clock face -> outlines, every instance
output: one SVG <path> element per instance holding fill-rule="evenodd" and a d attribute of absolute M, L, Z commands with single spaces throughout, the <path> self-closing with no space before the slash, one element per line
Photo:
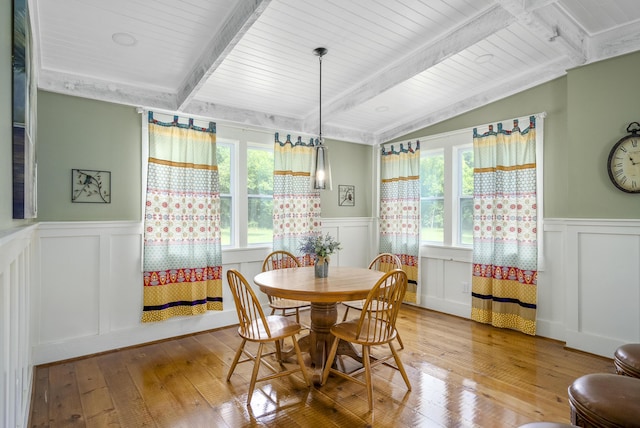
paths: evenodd
<path fill-rule="evenodd" d="M 611 150 L 608 161 L 608 171 L 610 179 L 617 188 L 628 193 L 640 193 L 640 135 L 633 135 L 622 138 Z"/>

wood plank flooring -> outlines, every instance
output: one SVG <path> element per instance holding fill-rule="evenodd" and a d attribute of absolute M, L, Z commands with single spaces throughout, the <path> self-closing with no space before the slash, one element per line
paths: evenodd
<path fill-rule="evenodd" d="M 226 375 L 240 340 L 235 326 L 36 368 L 29 426 L 36 427 L 343 427 L 373 426 L 380 427 L 512 427 L 535 421 L 569 422 L 570 414 L 566 388 L 580 375 L 597 372 L 615 373 L 612 360 L 564 348 L 562 343 L 476 323 L 468 320 L 405 305 L 397 322 L 406 348 L 400 354 L 412 384 L 412 391 L 408 392 L 398 371 L 386 366 L 376 367 L 374 374 L 374 412 L 368 412 L 365 388 L 351 382 L 331 376 L 326 385 L 307 388 L 299 374 L 257 385 L 250 407 L 246 406 L 247 391 L 252 367 L 251 363 L 240 364 L 228 383 Z M 309 311 L 303 311 L 301 322 L 308 323 Z"/>

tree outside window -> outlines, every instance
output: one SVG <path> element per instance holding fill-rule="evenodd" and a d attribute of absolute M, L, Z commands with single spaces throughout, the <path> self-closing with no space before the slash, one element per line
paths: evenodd
<path fill-rule="evenodd" d="M 219 180 L 219 187 L 221 202 L 220 213 L 221 241 L 221 245 L 226 246 L 231 245 L 232 239 L 232 222 L 233 218 L 232 214 L 233 200 L 231 189 L 231 183 L 232 145 L 218 142 L 216 145 L 216 153 L 218 166 Z"/>
<path fill-rule="evenodd" d="M 421 147 L 420 176 L 421 206 L 421 241 L 426 244 L 449 246 L 473 246 L 473 196 L 474 184 L 473 171 L 474 165 L 472 139 L 472 134 L 468 129 L 459 131 L 420 139 Z"/>
<path fill-rule="evenodd" d="M 459 195 L 458 199 L 459 213 L 459 217 L 458 242 L 463 245 L 473 245 L 473 202 L 474 182 L 473 173 L 474 165 L 473 148 L 463 148 L 458 151 L 458 171 L 460 175 L 459 182 Z"/>
<path fill-rule="evenodd" d="M 421 241 L 444 243 L 444 155 L 442 150 L 426 152 L 421 158 L 420 163 L 421 208 Z"/>
<path fill-rule="evenodd" d="M 274 165 L 273 150 L 264 148 L 258 148 L 250 147 L 247 151 L 247 183 L 248 205 L 248 225 L 247 238 L 248 244 L 264 244 L 271 243 L 273 239 L 273 224 L 272 220 L 273 206 L 273 169 Z"/>

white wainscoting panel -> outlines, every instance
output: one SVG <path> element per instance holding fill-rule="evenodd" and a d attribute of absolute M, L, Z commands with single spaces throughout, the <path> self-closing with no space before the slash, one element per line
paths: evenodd
<path fill-rule="evenodd" d="M 323 235 L 328 233 L 341 243 L 342 250 L 331 256 L 331 261 L 330 265 L 342 266 L 367 267 L 372 259 L 378 254 L 377 241 L 373 235 L 373 220 L 370 218 L 350 218 L 328 219 L 322 218 L 322 225 Z M 373 242 L 377 243 L 374 245 L 370 244 Z"/>
<path fill-rule="evenodd" d="M 42 222 L 39 228 L 41 261 L 40 270 L 41 282 L 33 287 L 42 297 L 36 301 L 36 329 L 33 346 L 33 359 L 35 364 L 42 364 L 207 330 L 237 323 L 237 316 L 225 277 L 223 289 L 223 311 L 210 311 L 200 316 L 175 318 L 159 323 L 142 323 L 142 266 L 141 262 L 142 224 L 137 222 Z M 243 268 L 251 274 L 260 268 L 269 248 L 224 252 L 223 265 L 241 260 Z"/>
<path fill-rule="evenodd" d="M 63 342 L 76 337 L 95 335 L 99 334 L 100 294 L 102 279 L 100 275 L 100 235 L 90 236 L 40 236 L 42 282 L 38 293 L 41 297 L 42 305 L 38 312 L 41 343 Z"/>
<path fill-rule="evenodd" d="M 472 269 L 470 249 L 460 248 L 429 246 L 422 246 L 420 257 L 420 272 L 418 296 L 420 306 L 430 309 L 462 317 L 469 318 L 470 314 L 471 294 L 471 279 Z"/>
<path fill-rule="evenodd" d="M 32 306 L 30 285 L 34 280 L 34 269 L 37 265 L 35 245 L 36 224 L 15 230 L 3 231 L 0 235 L 0 368 L 2 372 L 0 379 L 0 425 L 7 427 L 26 427 L 28 422 L 33 376 L 33 368 L 31 348 L 31 312 Z"/>
<path fill-rule="evenodd" d="M 141 259 L 141 224 L 137 222 L 70 222 L 66 223 L 41 223 L 38 227 L 39 262 L 32 290 L 33 364 L 41 364 L 235 324 L 237 320 L 231 296 L 224 277 L 223 296 L 224 310 L 193 317 L 180 317 L 157 323 L 141 323 L 142 292 Z M 617 346 L 623 343 L 640 341 L 640 221 L 547 219 L 544 231 L 545 270 L 538 273 L 538 335 L 566 342 L 568 347 L 610 357 Z M 428 247 L 421 248 L 418 306 L 468 318 L 470 314 L 471 290 L 471 249 Z M 340 219 L 323 219 L 323 233 L 329 233 L 342 243 L 343 249 L 331 258 L 334 266 L 365 266 L 378 253 L 375 218 L 345 218 Z M 223 269 L 238 268 L 251 283 L 270 247 L 223 250 Z M 4 308 L 8 306 L 8 275 L 15 276 L 6 262 L 0 273 Z M 263 304 L 267 303 L 266 296 L 260 294 Z M 6 335 L 3 354 L 7 355 Z"/>
<path fill-rule="evenodd" d="M 226 281 L 226 272 L 223 281 L 223 311 L 211 311 L 196 317 L 178 317 L 159 323 L 140 323 L 143 302 L 141 257 L 142 249 L 142 224 L 137 222 L 50 222 L 39 225 L 40 269 L 41 281 L 33 287 L 40 298 L 35 299 L 35 331 L 33 347 L 34 364 L 42 364 L 206 330 L 238 323 L 231 294 Z M 342 243 L 343 249 L 332 258 L 332 265 L 366 266 L 376 252 L 369 244 L 372 232 L 372 219 L 323 219 L 323 233 L 329 233 Z M 223 250 L 223 269 L 236 268 L 253 284 L 252 278 L 260 271 L 263 259 L 272 249 L 267 247 Z M 264 305 L 268 304 L 267 297 L 256 289 L 258 295 Z"/>
<path fill-rule="evenodd" d="M 545 230 L 560 232 L 564 237 L 564 254 L 557 254 L 565 263 L 563 288 L 565 292 L 565 335 L 563 339 L 568 347 L 612 358 L 615 350 L 621 344 L 640 341 L 640 220 L 563 220 L 546 221 Z"/>
<path fill-rule="evenodd" d="M 537 288 L 538 292 L 537 319 L 537 335 L 564 341 L 566 336 L 565 331 L 566 303 L 566 283 L 565 279 L 566 265 L 564 258 L 566 242 L 566 237 L 562 230 L 550 229 L 545 229 L 543 254 L 545 270 L 538 272 L 538 281 Z"/>
<path fill-rule="evenodd" d="M 640 342 L 640 220 L 610 220 L 546 219 L 544 230 L 544 270 L 539 271 L 538 284 L 537 335 L 566 342 L 567 347 L 611 358 L 616 348 L 625 343 Z M 466 292 L 467 282 L 470 287 L 472 269 L 471 250 L 430 246 L 421 247 L 419 290 L 419 305 L 426 308 L 468 318 L 471 312 L 471 294 Z"/>

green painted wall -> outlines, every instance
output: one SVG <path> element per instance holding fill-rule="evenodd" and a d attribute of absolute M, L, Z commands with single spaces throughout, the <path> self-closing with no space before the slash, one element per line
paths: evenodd
<path fill-rule="evenodd" d="M 451 119 L 404 136 L 397 140 L 410 139 L 546 111 L 544 172 L 545 190 L 545 217 L 570 218 L 640 218 L 640 195 L 630 195 L 616 190 L 609 181 L 606 170 L 606 161 L 611 146 L 626 133 L 626 126 L 633 121 L 640 121 L 640 110 L 635 89 L 638 79 L 636 71 L 640 68 L 640 52 L 570 70 L 567 75 Z M 134 108 L 39 91 L 38 96 L 38 113 L 39 221 L 90 220 L 136 220 L 140 219 L 140 118 Z M 331 154 L 334 190 L 322 193 L 323 217 L 371 217 L 374 182 L 371 169 L 372 147 L 329 140 L 327 144 Z M 70 199 L 70 173 L 72 168 L 112 170 L 112 203 L 107 205 L 97 204 L 71 204 Z M 11 146 L 10 101 L 5 98 L 0 108 L 0 194 L 3 201 L 11 201 Z M 3 24 L 0 31 L 1 60 L 5 66 L 0 69 L 0 89 L 9 92 L 11 85 L 9 56 L 11 35 Z M 338 184 L 356 185 L 356 207 L 338 207 Z M 12 220 L 10 203 L 0 205 L 0 230 L 25 223 Z M 1 12 L 10 11 L 10 2 L 3 0 Z M 1 20 L 7 21 L 7 14 L 0 12 Z"/>
<path fill-rule="evenodd" d="M 321 191 L 322 217 L 327 218 L 358 217 L 371 217 L 372 208 L 372 194 L 374 190 L 374 181 L 372 167 L 372 158 L 373 148 L 367 145 L 348 143 L 332 140 L 326 140 L 325 143 L 329 151 L 332 174 L 332 191 Z M 338 185 L 355 185 L 355 205 L 351 207 L 338 206 Z"/>
<path fill-rule="evenodd" d="M 640 52 L 569 70 L 567 75 L 440 123 L 417 131 L 397 139 L 402 140 L 417 138 L 541 112 L 547 113 L 544 123 L 544 216 L 548 218 L 640 218 L 640 194 L 626 194 L 616 189 L 608 179 L 606 164 L 610 149 L 617 140 L 626 134 L 626 126 L 633 121 L 640 121 L 640 106 L 636 88 L 640 78 Z"/>
<path fill-rule="evenodd" d="M 39 163 L 38 204 L 40 221 L 67 221 L 136 220 L 141 218 L 140 194 L 141 190 L 141 116 L 131 107 L 57 94 L 39 90 L 38 97 L 38 128 L 39 136 L 38 153 Z M 323 217 L 367 217 L 371 214 L 373 185 L 371 165 L 372 150 L 370 146 L 328 140 L 326 143 L 330 151 L 334 189 L 321 193 Z M 112 171 L 112 204 L 71 203 L 71 180 L 70 175 L 73 168 Z M 338 207 L 338 184 L 350 184 L 356 187 L 356 203 L 354 207 Z"/>
<path fill-rule="evenodd" d="M 640 52 L 631 54 L 581 67 L 570 71 L 568 75 L 568 91 L 569 107 L 568 122 L 569 136 L 565 168 L 570 191 L 567 196 L 568 216 L 588 218 L 640 218 L 640 194 L 627 194 L 615 188 L 609 179 L 606 166 L 610 150 L 617 141 L 627 134 L 626 129 L 631 122 L 640 122 L 640 97 L 638 88 L 640 83 Z"/>
<path fill-rule="evenodd" d="M 43 91 L 38 91 L 38 199 L 39 221 L 86 221 L 141 220 L 141 118 L 134 107 L 120 105 L 74 97 Z M 111 204 L 71 203 L 71 172 L 73 168 L 111 171 Z"/>

